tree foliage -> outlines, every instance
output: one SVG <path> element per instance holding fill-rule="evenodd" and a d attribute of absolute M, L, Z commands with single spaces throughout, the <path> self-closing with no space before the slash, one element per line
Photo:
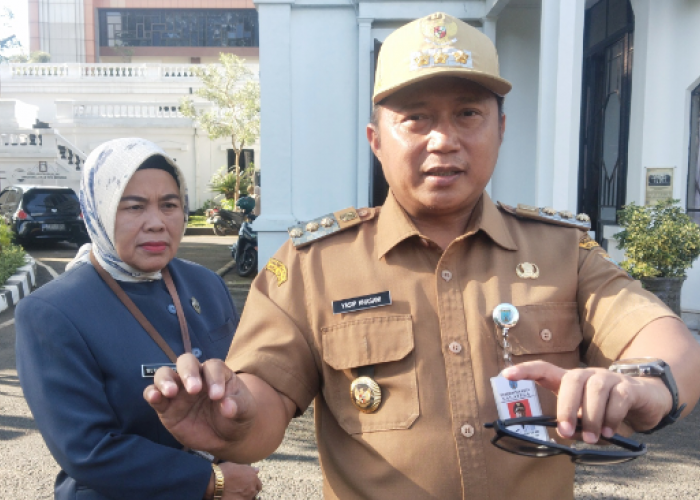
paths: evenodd
<path fill-rule="evenodd" d="M 14 18 L 13 12 L 7 7 L 3 7 L 0 11 L 0 53 L 8 49 L 21 48 L 21 43 L 15 34 L 8 33 L 13 29 L 12 21 Z M 0 62 L 9 59 L 3 55 L 0 54 Z"/>
<path fill-rule="evenodd" d="M 240 163 L 240 156 L 244 147 L 254 143 L 260 135 L 260 91 L 258 82 L 254 80 L 254 73 L 244 64 L 244 60 L 232 54 L 220 53 L 220 65 L 211 64 L 203 68 L 193 68 L 203 85 L 194 94 L 212 103 L 214 108 L 206 111 L 197 110 L 190 98 L 183 98 L 180 109 L 183 115 L 194 119 L 197 125 L 206 131 L 210 139 L 230 137 L 235 157 L 235 200 L 239 195 L 241 178 Z"/>
<path fill-rule="evenodd" d="M 619 225 L 624 229 L 613 237 L 618 241 L 618 247 L 625 250 L 626 259 L 620 265 L 637 279 L 648 277 L 684 277 L 685 272 L 700 255 L 700 228 L 676 205 L 681 200 L 667 199 L 650 206 L 639 206 L 633 203 L 626 205 L 619 213 Z"/>
<path fill-rule="evenodd" d="M 40 51 L 35 51 L 28 56 L 23 52 L 14 55 L 7 58 L 11 63 L 46 63 L 50 62 L 51 58 L 50 54 L 46 52 Z"/>

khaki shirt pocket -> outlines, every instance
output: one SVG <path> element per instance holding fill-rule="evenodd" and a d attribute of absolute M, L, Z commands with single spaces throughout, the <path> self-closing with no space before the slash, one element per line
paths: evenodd
<path fill-rule="evenodd" d="M 566 369 L 572 369 L 580 367 L 580 356 L 579 347 L 583 339 L 579 318 L 577 303 L 546 303 L 536 305 L 518 306 L 519 320 L 516 326 L 509 330 L 508 338 L 512 348 L 512 359 L 515 364 L 536 360 L 542 360 Z M 540 401 L 544 415 L 556 415 L 556 396 L 549 391 L 539 388 Z"/>
<path fill-rule="evenodd" d="M 323 353 L 323 395 L 330 409 L 340 426 L 350 434 L 402 429 L 408 429 L 419 416 L 419 408 L 412 322 L 411 315 L 393 315 L 352 320 L 321 329 Z M 374 413 L 366 414 L 359 411 L 351 401 L 350 385 L 357 376 L 356 368 L 369 365 L 375 366 L 374 379 L 381 388 L 381 404 Z"/>
<path fill-rule="evenodd" d="M 547 303 L 534 305 L 518 306 L 520 318 L 516 326 L 509 330 L 509 340 L 512 346 L 512 355 L 517 356 L 532 356 L 532 359 L 542 359 L 566 368 L 575 368 L 579 365 L 578 348 L 583 339 L 579 319 L 577 303 Z M 569 358 L 571 354 L 575 354 L 575 362 Z M 514 359 L 514 363 L 521 362 L 526 359 Z M 558 363 L 559 359 L 566 364 Z"/>

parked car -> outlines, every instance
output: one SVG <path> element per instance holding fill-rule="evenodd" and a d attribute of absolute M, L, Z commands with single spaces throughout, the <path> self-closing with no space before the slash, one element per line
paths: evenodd
<path fill-rule="evenodd" d="M 23 244 L 36 241 L 47 240 L 59 241 L 63 240 L 73 242 L 79 246 L 89 240 L 85 224 L 82 215 L 77 195 L 72 189 L 65 187 L 16 185 L 8 187 L 0 192 L 0 215 L 11 228 L 18 243 Z"/>

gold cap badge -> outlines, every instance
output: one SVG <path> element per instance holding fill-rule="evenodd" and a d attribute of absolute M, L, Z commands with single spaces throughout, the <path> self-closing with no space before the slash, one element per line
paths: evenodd
<path fill-rule="evenodd" d="M 357 377 L 351 384 L 350 391 L 350 396 L 353 403 L 362 413 L 372 413 L 376 411 L 381 402 L 381 389 L 375 380 L 367 376 Z"/>

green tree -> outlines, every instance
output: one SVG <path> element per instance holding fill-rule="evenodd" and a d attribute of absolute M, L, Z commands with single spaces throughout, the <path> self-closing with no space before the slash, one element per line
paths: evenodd
<path fill-rule="evenodd" d="M 2 54 L 1 53 L 8 49 L 21 48 L 21 44 L 16 35 L 14 34 L 9 34 L 9 31 L 13 29 L 13 25 L 14 13 L 7 7 L 3 7 L 0 10 L 0 35 L 0 62 L 10 59 Z"/>
<path fill-rule="evenodd" d="M 232 54 L 220 53 L 220 65 L 211 64 L 203 68 L 192 68 L 203 84 L 194 94 L 214 104 L 214 108 L 208 111 L 197 111 L 192 100 L 188 98 L 182 98 L 180 109 L 183 115 L 194 119 L 197 125 L 206 131 L 210 139 L 230 137 L 235 157 L 235 176 L 236 184 L 234 192 L 235 200 L 238 200 L 242 175 L 240 168 L 240 156 L 244 147 L 254 143 L 260 135 L 260 91 L 258 82 L 253 79 L 254 73 L 244 65 L 244 60 Z"/>

